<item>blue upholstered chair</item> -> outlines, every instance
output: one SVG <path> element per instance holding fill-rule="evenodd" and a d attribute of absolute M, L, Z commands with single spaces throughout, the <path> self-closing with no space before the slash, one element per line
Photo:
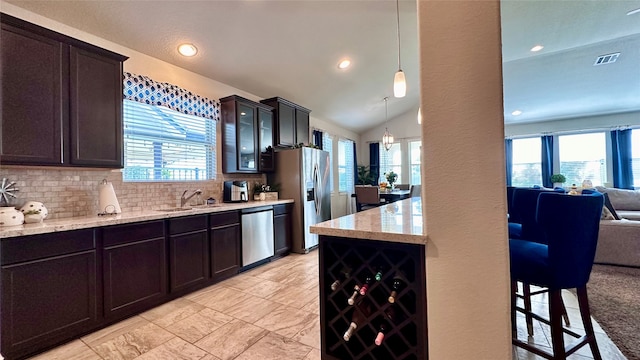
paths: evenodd
<path fill-rule="evenodd" d="M 512 320 L 514 328 L 516 319 L 515 312 L 519 311 L 551 326 L 552 354 L 517 338 L 514 333 L 513 344 L 548 359 L 564 359 L 580 347 L 589 343 L 594 359 L 601 359 L 591 321 L 586 287 L 592 267 L 596 249 L 600 219 L 604 200 L 602 194 L 597 193 L 585 195 L 568 195 L 544 192 L 539 195 L 536 219 L 547 244 L 517 239 L 509 239 L 510 251 L 512 290 Z M 516 295 L 517 281 L 548 288 L 549 294 L 549 319 L 544 318 L 526 309 L 516 306 Z M 561 289 L 576 288 L 581 316 L 586 334 L 582 336 L 563 327 L 561 318 L 563 306 L 561 294 Z M 563 334 L 580 338 L 577 343 L 565 349 Z"/>

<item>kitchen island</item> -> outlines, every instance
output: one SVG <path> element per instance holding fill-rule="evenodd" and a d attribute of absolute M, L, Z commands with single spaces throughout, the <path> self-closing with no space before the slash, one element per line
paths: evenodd
<path fill-rule="evenodd" d="M 323 359 L 428 359 L 425 254 L 426 236 L 423 226 L 421 199 L 412 198 L 321 223 L 311 227 L 311 232 L 319 235 L 319 261 L 321 348 Z"/>

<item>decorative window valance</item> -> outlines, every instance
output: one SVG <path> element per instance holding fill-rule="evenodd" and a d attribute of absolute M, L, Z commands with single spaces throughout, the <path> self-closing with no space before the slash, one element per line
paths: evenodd
<path fill-rule="evenodd" d="M 128 72 L 124 72 L 123 77 L 123 93 L 125 99 L 148 104 L 163 106 L 182 113 L 210 119 L 220 121 L 220 104 L 217 100 L 213 100 L 202 97 L 173 84 L 157 82 L 145 76 L 132 74 Z"/>

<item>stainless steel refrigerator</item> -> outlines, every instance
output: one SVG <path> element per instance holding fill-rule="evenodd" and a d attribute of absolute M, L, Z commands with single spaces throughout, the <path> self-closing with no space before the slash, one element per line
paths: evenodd
<path fill-rule="evenodd" d="M 318 236 L 309 232 L 309 226 L 331 219 L 331 201 L 329 184 L 330 178 L 330 168 L 329 153 L 318 149 L 304 147 L 276 152 L 276 171 L 270 178 L 270 184 L 280 184 L 280 199 L 294 199 L 292 218 L 292 252 L 306 253 L 318 245 Z"/>

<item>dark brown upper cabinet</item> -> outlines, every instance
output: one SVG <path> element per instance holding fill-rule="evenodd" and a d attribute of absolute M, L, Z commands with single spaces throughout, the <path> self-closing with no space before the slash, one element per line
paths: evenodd
<path fill-rule="evenodd" d="M 4 164 L 119 168 L 123 167 L 122 89 L 122 64 L 126 57 L 1 13 L 1 28 L 2 100 L 2 133 L 0 145 L 0 162 Z"/>
<path fill-rule="evenodd" d="M 309 144 L 309 118 L 310 110 L 280 97 L 265 99 L 259 102 L 269 105 L 273 108 L 274 130 L 274 141 L 275 147 L 291 147 L 300 143 Z"/>
<path fill-rule="evenodd" d="M 270 149 L 273 144 L 273 116 L 271 107 L 236 95 L 232 95 L 221 99 L 222 131 L 222 168 L 224 173 L 255 173 L 273 171 L 273 161 L 266 158 L 271 155 Z"/>

